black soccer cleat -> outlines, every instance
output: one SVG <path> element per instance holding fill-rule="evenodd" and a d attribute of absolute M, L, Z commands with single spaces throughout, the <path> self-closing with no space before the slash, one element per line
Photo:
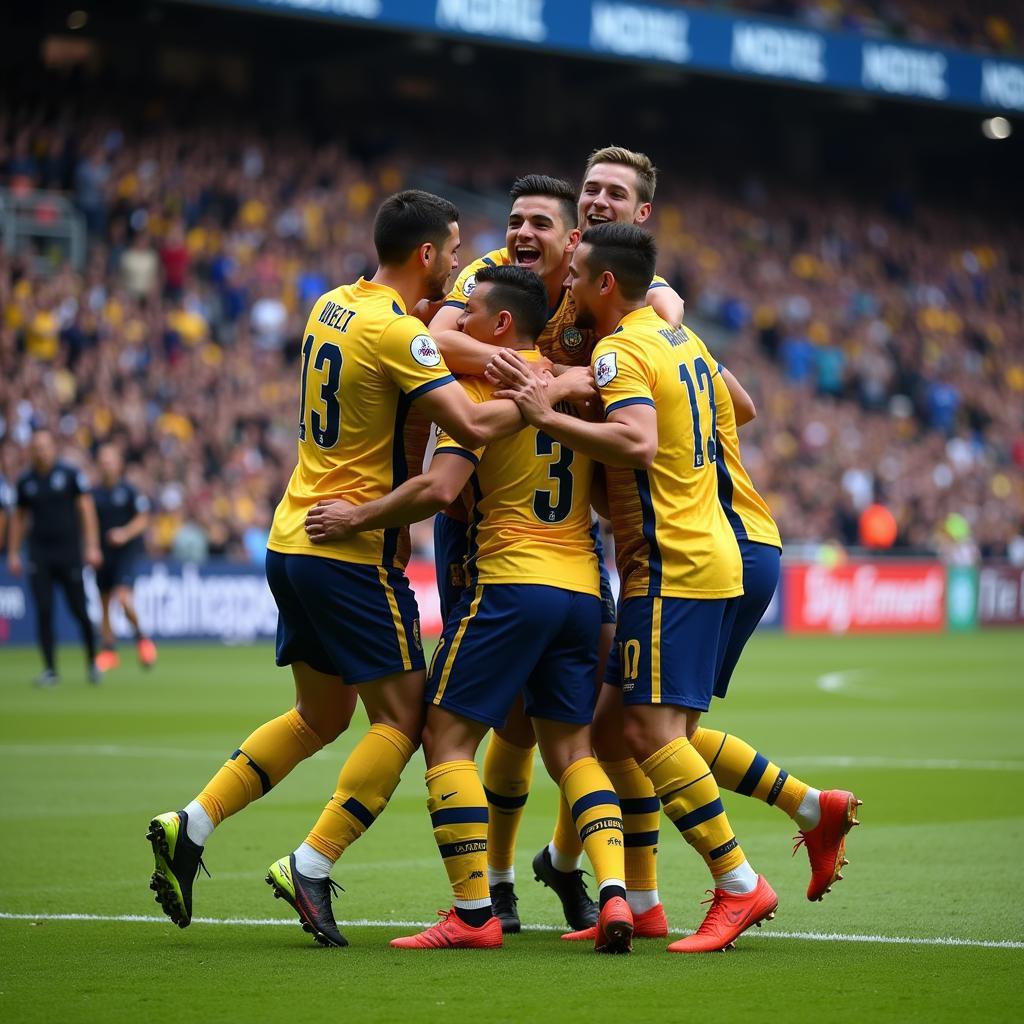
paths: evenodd
<path fill-rule="evenodd" d="M 169 918 L 181 928 L 188 927 L 192 918 L 192 891 L 194 881 L 201 867 L 209 876 L 202 859 L 203 848 L 192 841 L 187 834 L 188 815 L 184 810 L 160 814 L 150 822 L 147 838 L 152 846 L 155 862 L 155 869 L 149 886 L 156 894 L 155 899 Z"/>
<path fill-rule="evenodd" d="M 331 897 L 343 889 L 329 877 L 322 879 L 313 879 L 300 874 L 295 867 L 295 857 L 292 853 L 286 858 L 282 858 L 271 865 L 265 879 L 274 891 L 275 898 L 281 898 L 291 905 L 300 918 L 303 930 L 313 935 L 317 943 L 326 947 L 344 947 L 349 944 L 338 928 L 331 906 Z"/>
<path fill-rule="evenodd" d="M 599 914 L 598 904 L 590 898 L 583 880 L 583 871 L 578 869 L 570 872 L 563 872 L 554 868 L 551 859 L 549 849 L 545 846 L 534 858 L 532 862 L 536 880 L 553 890 L 560 900 L 566 921 L 571 929 L 580 930 L 596 926 Z"/>
<path fill-rule="evenodd" d="M 502 934 L 518 934 L 521 929 L 521 923 L 517 909 L 518 898 L 515 893 L 513 882 L 500 882 L 489 888 L 493 915 L 500 920 Z"/>

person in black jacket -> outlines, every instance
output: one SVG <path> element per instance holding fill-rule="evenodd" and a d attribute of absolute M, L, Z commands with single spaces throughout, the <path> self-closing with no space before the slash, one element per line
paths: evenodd
<path fill-rule="evenodd" d="M 146 496 L 138 493 L 125 477 L 122 457 L 116 445 L 106 443 L 97 451 L 97 467 L 101 483 L 92 491 L 98 519 L 103 562 L 96 574 L 102 609 L 101 633 L 102 649 L 97 659 L 98 666 L 105 673 L 119 664 L 110 617 L 111 602 L 116 599 L 133 629 L 140 664 L 147 669 L 155 662 L 157 654 L 155 645 L 141 630 L 133 599 L 134 565 L 142 550 L 142 539 L 149 522 L 150 503 Z"/>
<path fill-rule="evenodd" d="M 87 655 L 88 682 L 99 683 L 100 672 L 96 664 L 95 634 L 88 615 L 83 578 L 83 562 L 97 569 L 101 561 L 96 512 L 86 475 L 72 465 L 57 461 L 54 437 L 48 429 L 36 430 L 30 442 L 30 468 L 17 480 L 16 507 L 12 518 L 8 551 L 8 567 L 15 577 L 27 571 L 37 611 L 38 639 L 44 662 L 44 670 L 35 680 L 36 685 L 51 686 L 60 681 L 55 667 L 54 608 L 54 584 L 61 584 L 70 609 L 79 624 Z M 21 548 L 27 538 L 27 560 L 23 562 Z"/>

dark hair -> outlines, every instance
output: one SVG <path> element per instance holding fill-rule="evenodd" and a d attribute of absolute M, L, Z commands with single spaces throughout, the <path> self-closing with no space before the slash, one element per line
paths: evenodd
<path fill-rule="evenodd" d="M 383 201 L 376 214 L 373 230 L 374 243 L 380 264 L 392 266 L 403 263 L 418 247 L 429 241 L 440 249 L 447 240 L 451 224 L 459 220 L 459 211 L 455 205 L 443 198 L 421 190 L 410 189 L 393 194 Z"/>
<path fill-rule="evenodd" d="M 512 266 L 485 266 L 476 273 L 476 284 L 492 284 L 486 302 L 488 312 L 493 313 L 506 308 L 512 315 L 517 331 L 522 337 L 535 341 L 544 329 L 548 319 L 548 302 L 546 288 L 538 275 L 522 267 Z"/>
<path fill-rule="evenodd" d="M 529 174 L 516 179 L 509 193 L 513 201 L 525 196 L 546 196 L 558 200 L 566 227 L 571 230 L 577 226 L 577 192 L 572 184 L 564 180 L 540 174 Z"/>
<path fill-rule="evenodd" d="M 632 301 L 642 300 L 649 288 L 655 273 L 657 248 L 652 235 L 636 225 L 621 223 L 607 223 L 586 229 L 580 241 L 592 247 L 586 261 L 592 278 L 607 270 L 613 274 L 625 299 Z"/>

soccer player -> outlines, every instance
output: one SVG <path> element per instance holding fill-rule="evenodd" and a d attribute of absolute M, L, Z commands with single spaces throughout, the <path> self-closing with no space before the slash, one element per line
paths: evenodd
<path fill-rule="evenodd" d="M 709 460 L 715 462 L 720 502 L 737 539 L 743 563 L 743 595 L 736 600 L 736 611 L 723 642 L 713 695 L 723 699 L 742 650 L 766 611 L 777 587 L 780 569 L 781 538 L 769 508 L 755 488 L 741 460 L 737 427 L 756 417 L 754 403 L 737 379 L 709 353 L 700 338 L 688 331 L 708 365 L 713 368 L 715 445 L 708 449 Z M 846 790 L 818 791 L 776 765 L 737 736 L 697 725 L 695 716 L 689 741 L 707 762 L 719 786 L 778 807 L 798 824 L 797 846 L 805 845 L 812 870 L 806 898 L 818 902 L 843 875 L 846 834 L 857 822 L 853 814 L 860 801 Z M 664 937 L 668 927 L 658 895 L 655 851 L 659 839 L 657 805 L 634 804 L 620 793 L 624 819 L 627 898 L 634 913 L 635 937 Z M 595 719 L 595 748 L 600 747 L 602 766 L 619 787 L 618 774 L 630 755 L 621 736 L 622 700 L 621 661 L 616 647 L 609 658 Z M 578 930 L 562 937 L 571 940 L 591 940 L 593 928 Z"/>
<path fill-rule="evenodd" d="M 405 312 L 423 298 L 440 299 L 458 259 L 458 211 L 450 202 L 422 191 L 406 190 L 384 200 L 373 223 L 379 266 L 373 278 L 336 288 L 317 299 L 307 322 L 302 349 L 297 464 L 275 515 L 268 546 L 267 577 L 279 609 L 276 664 L 291 666 L 296 688 L 295 707 L 254 731 L 186 808 L 154 817 L 148 834 L 156 863 L 151 885 L 164 912 L 182 928 L 191 922 L 193 885 L 207 839 L 218 824 L 270 790 L 300 762 L 334 740 L 349 724 L 358 693 L 371 725 L 343 765 L 335 797 L 300 852 L 271 869 L 282 893 L 323 943 L 346 945 L 330 913 L 329 864 L 370 826 L 386 804 L 419 741 L 423 716 L 424 665 L 415 599 L 403 570 L 405 545 L 399 530 L 379 530 L 324 544 L 312 544 L 304 529 L 306 513 L 321 500 L 341 492 L 366 502 L 387 493 L 407 477 L 401 426 L 413 403 L 465 445 L 480 445 L 523 426 L 513 402 L 474 403 L 454 380 L 424 324 Z"/>
<path fill-rule="evenodd" d="M 430 326 L 438 333 L 452 324 L 452 318 L 463 307 L 481 266 L 512 262 L 529 266 L 544 277 L 554 314 L 538 343 L 542 354 L 558 365 L 588 364 L 595 336 L 577 323 L 571 292 L 564 286 L 569 260 L 580 235 L 563 233 L 568 224 L 581 228 L 607 222 L 644 223 L 651 215 L 658 174 L 648 155 L 613 145 L 591 152 L 578 199 L 566 183 L 534 175 L 519 179 L 513 187 L 506 248 L 489 253 L 465 269 Z M 503 728 L 492 733 L 484 760 L 484 783 L 490 806 L 488 869 L 496 911 L 507 933 L 519 931 L 514 865 L 516 836 L 530 788 L 534 758 L 532 730 L 518 707 Z M 575 930 L 593 927 L 598 911 L 586 890 L 580 868 L 582 850 L 568 807 L 561 801 L 552 840 L 533 859 L 534 875 L 558 895 L 568 925 Z M 642 826 L 633 838 L 641 837 L 652 860 L 658 834 L 647 826 L 658 818 L 658 805 L 647 778 L 621 750 L 616 729 L 595 731 L 596 748 L 605 770 L 612 774 L 627 814 Z M 465 555 L 465 514 L 460 502 L 434 518 L 435 562 L 443 617 L 460 593 Z M 438 340 L 451 366 L 463 372 L 479 374 L 494 348 L 442 332 Z M 592 531 L 602 574 L 602 631 L 597 688 L 604 676 L 604 664 L 613 639 L 615 612 L 596 521 Z M 654 276 L 645 299 L 668 323 L 681 323 L 684 302 L 662 277 Z M 561 200 L 566 223 L 549 251 L 545 251 L 547 221 L 538 222 L 532 211 L 542 194 Z M 642 895 L 631 895 L 641 928 L 668 927 L 654 886 Z M 628 850 L 627 862 L 645 852 Z M 654 868 L 645 866 L 642 877 L 649 879 Z"/>
<path fill-rule="evenodd" d="M 19 478 L 16 488 L 16 507 L 11 521 L 8 550 L 8 568 L 15 577 L 27 568 L 37 614 L 38 639 L 45 669 L 34 681 L 37 686 L 47 687 L 60 683 L 55 664 L 54 611 L 54 585 L 59 584 L 63 590 L 69 607 L 79 626 L 86 652 L 87 678 L 92 685 L 100 682 L 100 671 L 96 664 L 95 634 L 88 613 L 83 578 L 83 563 L 97 569 L 101 561 L 96 512 L 86 475 L 74 466 L 57 461 L 54 437 L 49 430 L 41 429 L 33 433 L 30 443 L 30 468 Z M 23 563 L 20 550 L 27 537 L 28 561 Z"/>
<path fill-rule="evenodd" d="M 714 880 L 712 904 L 697 932 L 667 947 L 673 952 L 698 952 L 725 949 L 747 928 L 775 915 L 778 899 L 766 880 L 751 869 L 728 822 L 712 771 L 687 738 L 713 695 L 720 652 L 742 591 L 742 562 L 736 538 L 720 502 L 716 474 L 710 458 L 715 442 L 712 370 L 688 331 L 669 325 L 643 303 L 657 257 L 653 238 L 634 225 L 604 224 L 587 230 L 571 261 L 570 276 L 579 321 L 601 334 L 592 363 L 606 418 L 602 423 L 583 422 L 554 410 L 515 353 L 500 353 L 493 361 L 498 376 L 515 382 L 496 394 L 516 398 L 526 418 L 543 433 L 604 463 L 622 588 L 618 629 L 623 685 L 623 729 L 627 745 L 677 829 L 706 862 Z"/>
<path fill-rule="evenodd" d="M 618 800 L 592 754 L 589 730 L 600 625 L 600 580 L 590 532 L 591 461 L 529 429 L 473 451 L 441 434 L 429 470 L 381 499 L 360 506 L 340 501 L 311 514 L 310 536 L 331 538 L 356 530 L 391 528 L 434 514 L 470 484 L 475 495 L 467 570 L 471 580 L 447 622 L 429 674 L 427 716 L 423 740 L 430 811 L 436 840 L 454 891 L 454 905 L 438 924 L 419 934 L 391 941 L 394 947 L 408 949 L 483 948 L 502 945 L 502 923 L 493 915 L 486 872 L 488 805 L 473 758 L 486 730 L 500 726 L 520 692 L 536 728 L 545 764 L 571 806 L 576 825 L 598 878 L 601 906 L 594 947 L 602 952 L 628 952 L 633 925 L 622 882 L 623 854 Z M 522 267 L 483 267 L 458 325 L 470 334 L 513 347 L 534 365 L 540 357 L 532 342 L 544 327 L 548 308 L 542 280 Z M 485 403 L 494 389 L 481 379 L 464 383 L 476 400 Z"/>
<path fill-rule="evenodd" d="M 157 655 L 156 645 L 142 633 L 133 600 L 134 563 L 141 551 L 142 537 L 149 524 L 149 499 L 137 492 L 124 476 L 122 458 L 116 446 L 110 443 L 101 446 L 97 454 L 97 466 L 101 483 L 92 491 L 98 519 L 103 561 L 96 574 L 102 609 L 101 632 L 102 648 L 97 659 L 98 667 L 104 672 L 117 667 L 119 663 L 110 616 L 111 603 L 114 599 L 120 604 L 134 632 L 138 661 L 147 669 L 155 663 Z"/>

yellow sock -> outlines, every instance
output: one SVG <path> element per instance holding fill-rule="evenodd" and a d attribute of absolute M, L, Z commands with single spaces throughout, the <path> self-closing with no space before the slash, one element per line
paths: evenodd
<path fill-rule="evenodd" d="M 294 708 L 285 714 L 262 725 L 247 738 L 196 798 L 215 826 L 266 793 L 292 770 L 296 765 L 322 748 L 323 743 Z"/>
<path fill-rule="evenodd" d="M 351 752 L 340 772 L 337 788 L 305 842 L 332 861 L 337 861 L 347 847 L 369 828 L 384 808 L 398 784 L 403 770 L 415 750 L 413 743 L 401 732 L 387 725 L 377 724 L 372 726 Z"/>
<path fill-rule="evenodd" d="M 564 795 L 560 795 L 558 813 L 552 839 L 552 845 L 567 859 L 577 859 L 582 855 L 584 847 L 572 815 L 570 807 Z"/>
<path fill-rule="evenodd" d="M 707 764 L 686 738 L 681 737 L 662 747 L 640 766 L 652 783 L 666 813 L 689 844 L 701 855 L 716 878 L 744 864 L 745 857 L 732 831 L 721 802 L 718 786 Z"/>
<path fill-rule="evenodd" d="M 810 787 L 774 764 L 744 741 L 734 735 L 699 727 L 689 740 L 710 767 L 719 786 L 779 807 L 789 816 L 793 818 Z"/>
<path fill-rule="evenodd" d="M 489 811 L 489 823 L 487 835 L 488 866 L 496 870 L 507 870 L 513 867 L 517 833 L 532 782 L 534 762 L 534 747 L 524 748 L 511 744 L 492 731 L 483 762 L 483 784 Z"/>
<path fill-rule="evenodd" d="M 624 856 L 621 813 L 618 799 L 605 772 L 594 757 L 585 757 L 569 765 L 558 784 L 570 808 L 584 848 L 593 868 L 599 887 L 608 882 L 624 886 Z"/>
<path fill-rule="evenodd" d="M 488 806 L 475 761 L 461 760 L 439 764 L 426 772 L 428 803 L 434 836 L 453 890 L 456 906 L 467 903 L 478 906 L 490 903 L 487 869 Z"/>
<path fill-rule="evenodd" d="M 650 891 L 657 888 L 657 873 L 656 858 L 658 846 L 661 805 L 650 781 L 633 758 L 621 761 L 600 763 L 619 797 L 624 829 L 625 880 L 628 891 Z"/>

